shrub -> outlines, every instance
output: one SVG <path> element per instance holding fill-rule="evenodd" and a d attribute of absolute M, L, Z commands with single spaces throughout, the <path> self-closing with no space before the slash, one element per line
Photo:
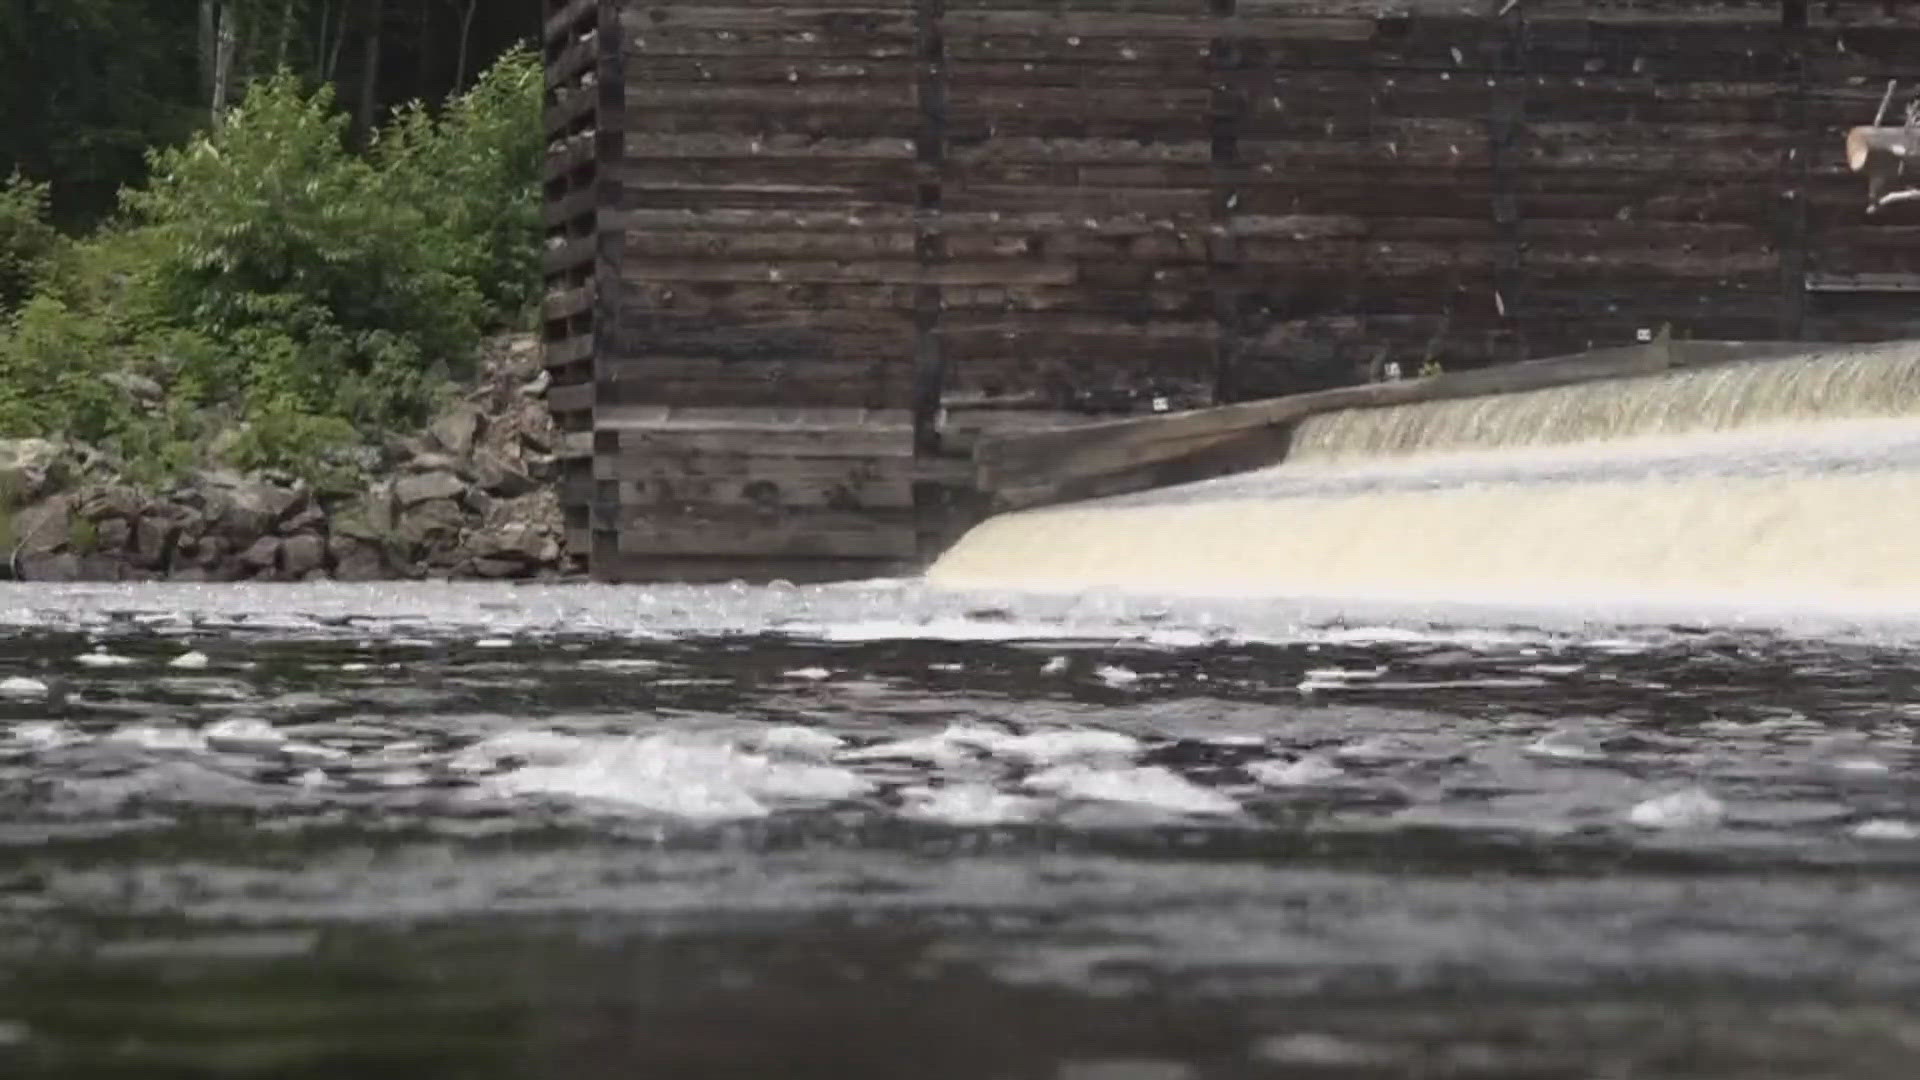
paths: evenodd
<path fill-rule="evenodd" d="M 32 184 L 16 172 L 0 186 L 0 317 L 13 310 L 26 299 L 58 245 L 60 237 L 49 222 L 50 192 L 45 184 Z"/>
<path fill-rule="evenodd" d="M 516 50 L 436 117 L 420 106 L 405 110 L 362 157 L 347 147 L 348 120 L 325 88 L 311 94 L 285 73 L 257 83 L 221 124 L 180 147 L 153 153 L 148 187 L 123 193 L 123 217 L 83 242 L 57 245 L 29 226 L 44 227 L 46 190 L 17 180 L 0 192 L 0 290 L 17 278 L 24 300 L 0 330 L 0 434 L 61 433 L 116 449 L 139 471 L 160 475 L 205 457 L 216 434 L 232 464 L 316 473 L 336 469 L 348 444 L 425 420 L 448 376 L 469 371 L 482 327 L 519 312 L 537 288 L 541 71 L 534 55 Z M 152 379 L 165 389 L 166 408 L 141 405 L 111 377 L 118 372 Z"/>

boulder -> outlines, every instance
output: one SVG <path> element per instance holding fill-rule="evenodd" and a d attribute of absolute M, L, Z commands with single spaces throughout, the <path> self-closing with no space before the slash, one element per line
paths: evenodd
<path fill-rule="evenodd" d="M 69 552 L 24 554 L 16 561 L 20 578 L 27 581 L 70 582 L 80 580 L 80 564 L 78 556 Z"/>
<path fill-rule="evenodd" d="M 437 471 L 403 476 L 393 484 L 395 500 L 406 516 L 411 516 L 414 509 L 422 504 L 458 499 L 467 489 L 467 483 L 451 472 Z"/>
<path fill-rule="evenodd" d="M 179 526 L 172 520 L 150 511 L 135 521 L 132 532 L 132 553 L 136 565 L 146 569 L 164 569 L 171 559 L 179 533 Z"/>
<path fill-rule="evenodd" d="M 238 546 L 273 530 L 279 523 L 306 506 L 311 492 L 302 485 L 277 485 L 261 477 L 241 476 L 225 471 L 201 473 L 200 480 L 211 529 L 224 534 Z"/>
<path fill-rule="evenodd" d="M 304 533 L 288 538 L 282 542 L 280 550 L 281 567 L 284 574 L 290 578 L 305 580 L 312 574 L 324 569 L 327 552 L 327 542 L 321 537 L 312 533 Z"/>
<path fill-rule="evenodd" d="M 335 578 L 344 581 L 363 581 L 376 580 L 386 576 L 387 564 L 380 544 L 366 539 L 336 534 L 327 541 L 327 553 L 334 566 Z"/>
<path fill-rule="evenodd" d="M 394 531 L 394 538 L 404 544 L 414 547 L 424 546 L 431 541 L 457 537 L 467 517 L 458 503 L 448 497 L 421 502 L 406 508 Z"/>
<path fill-rule="evenodd" d="M 534 479 L 516 462 L 504 455 L 490 450 L 483 449 L 474 454 L 475 473 L 478 486 L 486 493 L 506 498 L 513 498 L 533 490 L 536 486 Z"/>
<path fill-rule="evenodd" d="M 61 444 L 43 438 L 0 439 L 0 503 L 16 505 L 36 500 L 62 486 L 72 478 L 74 461 Z"/>
<path fill-rule="evenodd" d="M 20 553 L 36 555 L 54 552 L 67 546 L 73 533 L 73 496 L 63 494 L 53 496 L 19 511 L 13 516 L 12 540 Z"/>
<path fill-rule="evenodd" d="M 464 458 L 470 454 L 484 430 L 485 419 L 479 410 L 470 404 L 463 403 L 453 407 L 430 426 L 429 433 L 435 443 L 457 458 Z"/>
<path fill-rule="evenodd" d="M 115 555 L 129 551 L 132 545 L 133 524 L 127 518 L 113 517 L 98 522 L 95 528 L 95 538 L 90 550 L 105 555 Z"/>
<path fill-rule="evenodd" d="M 529 569 L 526 564 L 517 560 L 489 557 L 479 557 L 472 560 L 471 565 L 472 572 L 479 577 L 497 579 L 527 576 Z"/>
<path fill-rule="evenodd" d="M 280 559 L 283 542 L 275 537 L 261 537 L 248 547 L 239 557 L 239 562 L 248 569 L 257 572 L 270 572 L 276 569 Z"/>
<path fill-rule="evenodd" d="M 447 453 L 424 451 L 413 456 L 404 467 L 404 471 L 410 473 L 442 472 L 463 473 L 462 460 Z"/>

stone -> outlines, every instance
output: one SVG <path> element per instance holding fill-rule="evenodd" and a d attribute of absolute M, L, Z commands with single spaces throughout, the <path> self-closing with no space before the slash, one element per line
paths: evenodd
<path fill-rule="evenodd" d="M 65 448 L 52 440 L 41 438 L 0 439 L 0 503 L 15 504 L 32 501 L 59 488 L 72 477 L 72 461 Z"/>
<path fill-rule="evenodd" d="M 216 535 L 205 535 L 197 538 L 190 542 L 183 540 L 176 546 L 175 564 L 190 564 L 210 568 L 218 565 L 233 551 L 232 545 L 224 538 Z"/>
<path fill-rule="evenodd" d="M 555 480 L 558 475 L 558 462 L 555 456 L 543 453 L 531 455 L 523 461 L 529 476 L 536 481 L 546 483 Z"/>
<path fill-rule="evenodd" d="M 546 395 L 551 385 L 551 376 L 549 372 L 543 370 L 530 380 L 519 387 L 518 391 L 522 396 L 530 398 L 539 398 Z"/>
<path fill-rule="evenodd" d="M 378 580 L 387 576 L 386 561 L 380 545 L 368 540 L 350 536 L 336 535 L 328 540 L 328 554 L 334 566 L 335 578 L 344 581 L 365 581 Z"/>
<path fill-rule="evenodd" d="M 443 471 L 457 474 L 463 472 L 461 460 L 449 454 L 431 451 L 423 451 L 413 456 L 404 467 L 404 472 L 417 473 Z"/>
<path fill-rule="evenodd" d="M 59 550 L 67 545 L 73 533 L 72 497 L 68 495 L 56 495 L 22 509 L 13 516 L 12 539 L 20 554 L 44 554 Z"/>
<path fill-rule="evenodd" d="M 480 557 L 472 560 L 472 572 L 478 576 L 488 578 L 507 578 L 525 575 L 527 569 L 526 565 L 516 560 L 488 557 Z"/>
<path fill-rule="evenodd" d="M 117 556 L 97 554 L 83 554 L 78 557 L 78 572 L 75 580 L 84 581 L 119 581 L 124 579 L 127 569 L 123 560 Z"/>
<path fill-rule="evenodd" d="M 304 533 L 321 531 L 327 522 L 327 514 L 317 505 L 310 503 L 279 524 L 281 535 L 292 536 Z"/>
<path fill-rule="evenodd" d="M 200 484 L 207 490 L 206 503 L 211 528 L 224 533 L 236 541 L 246 542 L 271 531 L 283 520 L 305 507 L 312 493 L 302 485 L 280 486 L 259 477 L 245 477 L 222 471 L 201 473 Z"/>
<path fill-rule="evenodd" d="M 146 511 L 149 501 L 138 491 L 126 485 L 109 483 L 85 488 L 80 492 L 76 501 L 77 514 L 88 520 L 98 522 L 113 519 L 128 521 L 136 519 Z"/>
<path fill-rule="evenodd" d="M 458 503 L 449 498 L 430 500 L 413 505 L 403 513 L 395 530 L 395 537 L 403 542 L 417 544 L 430 539 L 457 535 L 466 520 L 466 515 Z"/>
<path fill-rule="evenodd" d="M 430 472 L 404 476 L 394 483 L 395 502 L 410 517 L 413 509 L 422 504 L 459 498 L 467 489 L 467 484 L 457 476 L 449 472 Z"/>
<path fill-rule="evenodd" d="M 505 455 L 490 450 L 482 449 L 475 454 L 475 473 L 478 486 L 488 494 L 509 498 L 513 498 L 531 491 L 536 487 L 534 479 L 515 462 Z"/>
<path fill-rule="evenodd" d="M 468 403 L 455 406 L 433 423 L 428 433 L 438 445 L 457 458 L 464 458 L 470 454 L 483 431 L 485 420 L 480 411 Z"/>
<path fill-rule="evenodd" d="M 149 513 L 137 519 L 133 526 L 132 551 L 135 564 L 146 569 L 161 569 L 166 567 L 172 556 L 179 532 L 178 526 L 171 520 L 153 513 Z"/>
<path fill-rule="evenodd" d="M 98 522 L 95 529 L 95 538 L 91 551 L 103 554 L 116 554 L 128 551 L 132 543 L 133 525 L 125 518 L 115 517 Z"/>
<path fill-rule="evenodd" d="M 79 580 L 80 566 L 78 556 L 70 552 L 52 553 L 22 554 L 16 563 L 20 579 L 28 581 L 70 582 Z"/>
<path fill-rule="evenodd" d="M 283 541 L 273 537 L 261 537 L 241 553 L 239 560 L 245 567 L 255 571 L 270 571 L 276 568 L 280 558 Z"/>
<path fill-rule="evenodd" d="M 326 541 L 316 534 L 305 533 L 288 538 L 282 542 L 280 550 L 281 567 L 286 576 L 304 580 L 308 575 L 324 569 L 327 551 Z"/>

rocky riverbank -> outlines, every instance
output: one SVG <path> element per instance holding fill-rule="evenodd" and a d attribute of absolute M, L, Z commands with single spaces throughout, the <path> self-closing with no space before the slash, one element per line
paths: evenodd
<path fill-rule="evenodd" d="M 489 342 L 476 379 L 423 432 L 394 438 L 367 456 L 371 480 L 327 491 L 287 475 L 206 468 L 162 487 L 132 483 L 120 463 L 90 447 L 49 439 L 0 440 L 0 497 L 9 508 L 0 530 L 12 577 L 29 580 L 307 581 L 445 578 L 552 579 L 570 572 L 557 498 L 556 436 L 544 399 L 547 386 L 534 339 L 515 335 Z"/>

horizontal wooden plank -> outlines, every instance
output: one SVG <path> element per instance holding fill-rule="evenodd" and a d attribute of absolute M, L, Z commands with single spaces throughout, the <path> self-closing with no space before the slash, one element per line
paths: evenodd
<path fill-rule="evenodd" d="M 914 471 L 909 458 L 840 457 L 789 458 L 747 453 L 715 454 L 684 461 L 665 460 L 642 453 L 597 456 L 594 467 L 597 480 L 614 481 L 621 507 L 670 507 L 682 504 L 756 506 L 815 509 L 912 508 Z"/>
<path fill-rule="evenodd" d="M 788 558 L 914 558 L 920 550 L 916 522 L 912 509 L 882 509 L 844 510 L 791 507 L 758 508 L 749 506 L 709 505 L 671 509 L 655 505 L 621 506 L 596 514 L 597 523 L 618 526 L 618 551 L 629 555 L 769 557 Z"/>
<path fill-rule="evenodd" d="M 728 455 L 746 452 L 769 456 L 835 458 L 851 456 L 910 458 L 913 454 L 911 425 L 788 423 L 770 419 L 762 422 L 735 421 L 731 422 L 658 421 L 623 424 L 613 420 L 602 424 L 600 435 L 612 445 L 606 452 L 624 456 L 656 456 L 661 459 L 695 459 L 716 454 Z"/>

